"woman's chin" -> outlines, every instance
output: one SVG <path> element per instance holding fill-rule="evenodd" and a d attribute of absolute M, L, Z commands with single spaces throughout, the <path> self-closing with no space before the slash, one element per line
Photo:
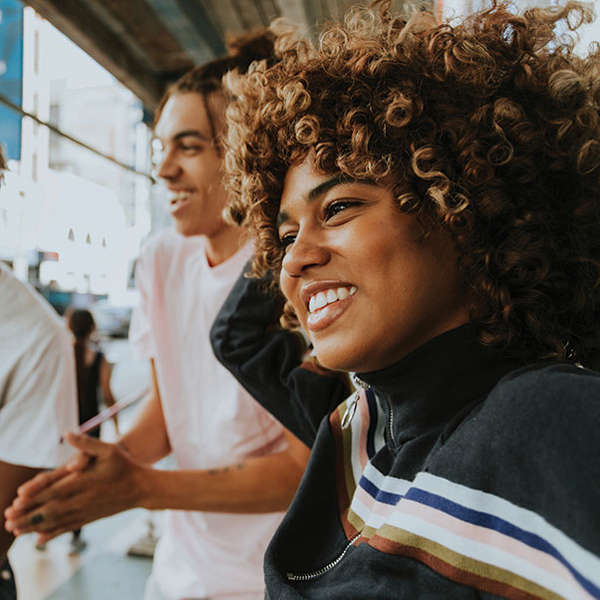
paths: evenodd
<path fill-rule="evenodd" d="M 344 352 L 344 349 L 339 347 L 333 348 L 321 348 L 315 343 L 314 348 L 317 359 L 320 365 L 330 370 L 335 371 L 353 372 L 363 370 L 358 367 L 361 363 L 360 358 L 353 356 L 353 352 Z"/>

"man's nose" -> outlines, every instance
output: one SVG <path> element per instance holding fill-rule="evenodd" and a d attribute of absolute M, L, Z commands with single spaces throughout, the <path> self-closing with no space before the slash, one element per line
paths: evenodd
<path fill-rule="evenodd" d="M 309 268 L 326 265 L 330 258 L 330 253 L 324 242 L 318 235 L 314 234 L 300 233 L 295 240 L 288 248 L 282 262 L 282 269 L 283 273 L 291 277 L 299 277 Z"/>
<path fill-rule="evenodd" d="M 165 152 L 157 168 L 157 176 L 163 179 L 172 179 L 178 175 L 181 171 L 181 168 L 174 155 L 173 151 L 165 151 Z"/>

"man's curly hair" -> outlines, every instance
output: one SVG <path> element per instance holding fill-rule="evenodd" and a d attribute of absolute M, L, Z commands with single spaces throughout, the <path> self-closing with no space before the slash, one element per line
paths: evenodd
<path fill-rule="evenodd" d="M 285 174 L 313 149 L 317 168 L 326 173 L 342 173 L 358 180 L 392 181 L 399 210 L 415 214 L 427 228 L 440 226 L 450 233 L 459 252 L 459 269 L 476 302 L 472 318 L 479 324 L 481 340 L 528 360 L 551 358 L 584 361 L 600 347 L 600 51 L 597 44 L 585 59 L 575 55 L 573 35 L 555 33 L 560 22 L 571 32 L 594 17 L 586 5 L 571 1 L 562 7 L 530 9 L 518 16 L 506 3 L 497 3 L 457 24 L 437 24 L 432 16 L 421 12 L 407 20 L 391 15 L 387 4 L 351 11 L 343 24 L 330 25 L 321 36 L 318 50 L 287 32 L 275 42 L 282 61 L 272 66 L 256 63 L 245 77 L 228 76 L 225 81 L 237 99 L 228 109 L 229 129 L 226 159 L 231 197 L 229 217 L 250 227 L 257 239 L 253 270 L 259 276 L 270 270 L 279 273 L 283 255 L 275 225 Z"/>

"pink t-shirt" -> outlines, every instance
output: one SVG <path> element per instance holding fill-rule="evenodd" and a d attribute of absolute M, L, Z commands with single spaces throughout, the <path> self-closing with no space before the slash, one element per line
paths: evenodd
<path fill-rule="evenodd" d="M 215 358 L 210 345 L 209 330 L 218 311 L 251 254 L 251 245 L 246 246 L 225 262 L 212 268 L 207 263 L 204 237 L 186 238 L 168 230 L 147 243 L 138 261 L 136 275 L 141 301 L 132 318 L 130 337 L 133 347 L 145 357 L 155 359 L 158 381 L 167 429 L 177 467 L 183 469 L 210 469 L 234 464 L 248 457 L 282 450 L 285 446 L 282 427 L 247 393 Z M 247 600 L 262 599 L 264 594 L 262 562 L 265 549 L 282 517 L 282 513 L 247 515 L 183 511 L 167 511 L 164 530 L 155 553 L 153 576 L 164 595 L 169 599 L 204 598 Z"/>

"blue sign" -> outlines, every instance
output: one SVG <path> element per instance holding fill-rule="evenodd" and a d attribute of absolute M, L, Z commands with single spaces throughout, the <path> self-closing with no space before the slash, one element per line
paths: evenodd
<path fill-rule="evenodd" d="M 0 0 L 0 94 L 18 106 L 22 106 L 23 50 L 23 4 L 18 0 Z M 21 115 L 8 107 L 0 103 L 0 143 L 7 154 L 8 158 L 20 160 L 21 148 Z"/>

